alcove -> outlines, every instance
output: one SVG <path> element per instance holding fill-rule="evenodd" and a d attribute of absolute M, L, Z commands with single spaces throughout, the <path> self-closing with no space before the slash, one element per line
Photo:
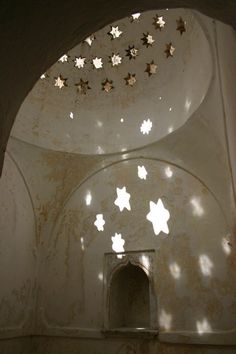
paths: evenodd
<path fill-rule="evenodd" d="M 110 327 L 113 328 L 150 328 L 150 307 L 149 284 L 148 278 L 144 271 L 138 266 L 128 263 L 127 265 L 118 270 L 113 276 L 110 287 L 109 317 Z"/>

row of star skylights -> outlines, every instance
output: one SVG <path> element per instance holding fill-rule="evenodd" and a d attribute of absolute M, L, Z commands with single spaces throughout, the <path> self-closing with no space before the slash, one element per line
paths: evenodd
<path fill-rule="evenodd" d="M 79 94 L 85 95 L 91 88 L 88 81 L 86 81 L 81 78 L 79 82 L 75 85 Z M 54 86 L 60 89 L 68 86 L 67 81 L 68 79 L 63 77 L 60 73 L 60 75 L 54 78 Z M 150 63 L 146 63 L 146 69 L 144 70 L 148 75 L 148 77 L 152 76 L 152 75 L 157 73 L 157 65 L 153 59 Z M 133 87 L 137 82 L 137 78 L 135 73 L 129 73 L 129 71 L 127 75 L 124 79 L 127 86 Z M 102 87 L 102 91 L 109 92 L 114 88 L 113 84 L 113 80 L 106 79 L 101 83 Z M 165 52 L 167 53 L 167 57 L 173 57 L 173 52 L 174 54 L 175 49 L 172 45 L 172 43 L 169 43 Z M 97 57 L 93 60 L 95 69 L 101 69 L 103 64 L 102 62 L 102 58 L 97 58 Z M 45 72 L 40 78 L 45 79 L 49 77 Z M 84 57 L 80 59 L 85 59 Z M 135 47 L 134 49 L 138 50 Z"/>
<path fill-rule="evenodd" d="M 91 63 L 93 68 L 95 69 L 99 69 L 103 68 L 103 58 L 99 58 L 97 57 L 93 58 L 90 60 L 85 57 L 79 56 L 80 57 L 75 57 L 73 61 L 74 63 L 74 67 L 78 69 L 82 69 L 85 68 L 86 64 Z M 108 56 L 108 63 L 110 63 L 112 68 L 113 67 L 119 66 L 124 58 L 124 55 L 123 57 L 118 53 L 112 53 L 112 55 Z M 137 48 L 133 45 L 129 45 L 127 50 L 126 48 L 125 52 L 126 50 L 126 56 L 130 59 L 128 60 L 135 59 L 136 59 L 139 54 L 139 49 Z M 165 53 L 167 58 L 174 55 L 175 47 L 173 47 L 172 42 L 168 42 L 170 43 L 166 43 L 166 48 L 163 53 Z M 146 42 L 144 43 L 147 47 L 152 46 L 155 41 L 153 38 L 153 36 L 148 33 L 144 34 L 144 38 L 141 38 L 144 40 L 146 37 Z M 65 54 L 57 61 L 60 62 L 65 63 L 69 63 L 69 59 L 70 55 Z M 41 77 L 42 79 L 46 77 L 44 73 Z"/>
<path fill-rule="evenodd" d="M 92 66 L 95 70 L 101 70 L 104 66 L 104 59 L 100 57 L 95 57 L 90 59 L 80 56 L 74 58 L 74 67 L 80 70 L 82 69 L 90 62 Z M 84 95 L 91 89 L 89 82 L 81 78 L 78 84 L 76 84 L 78 93 Z M 116 52 L 109 56 L 109 60 L 108 60 L 112 67 L 117 67 L 121 65 L 123 58 L 120 54 Z M 133 45 L 129 45 L 128 49 L 126 49 L 126 56 L 130 59 L 128 60 L 136 59 L 139 54 L 139 49 Z M 68 86 L 67 81 L 68 79 L 63 77 L 62 74 L 54 78 L 54 86 L 60 89 Z M 152 47 L 155 41 L 154 37 L 148 32 L 146 32 L 141 39 L 145 47 Z M 108 34 L 112 40 L 119 38 L 124 32 L 117 26 L 112 26 Z M 166 22 L 163 16 L 156 15 L 153 19 L 154 20 L 153 25 L 161 31 L 165 26 Z M 136 84 L 137 80 L 136 74 L 129 72 L 124 79 L 127 86 L 133 87 Z M 149 63 L 146 63 L 146 71 L 149 77 L 157 72 L 157 64 L 153 60 Z M 102 91 L 109 92 L 114 88 L 113 81 L 107 78 L 101 83 L 102 87 Z M 180 16 L 177 21 L 177 26 L 176 30 L 180 32 L 181 36 L 186 30 L 186 23 Z M 166 44 L 165 54 L 167 58 L 169 57 L 173 57 L 175 49 L 171 42 Z M 93 42 L 96 38 L 95 35 L 91 35 L 83 41 L 91 47 Z M 57 61 L 63 63 L 68 63 L 70 56 L 65 54 Z M 131 16 L 131 22 L 135 22 L 139 21 L 141 14 L 138 13 Z M 40 78 L 45 79 L 49 77 L 47 73 L 43 73 Z"/>
<path fill-rule="evenodd" d="M 122 36 L 124 32 L 117 26 L 111 26 L 110 30 L 107 34 L 110 36 L 111 40 L 117 39 Z M 166 22 L 163 16 L 159 16 L 157 15 L 152 19 L 154 20 L 153 24 L 156 30 L 158 29 L 161 31 L 163 30 L 166 24 Z M 180 18 L 176 20 L 177 25 L 176 30 L 182 35 L 185 31 L 186 33 L 186 21 L 183 20 L 182 17 L 178 17 Z M 153 44 L 153 40 L 151 35 L 149 33 L 145 34 L 144 35 L 143 33 L 144 37 L 140 39 L 142 40 L 144 45 L 148 46 Z M 93 42 L 96 38 L 94 34 L 92 34 L 83 41 L 88 44 L 91 48 Z M 132 21 L 130 22 L 138 22 L 139 19 L 141 15 L 140 13 L 136 13 L 138 14 L 133 14 L 131 17 Z M 64 62 L 68 61 L 68 57 L 66 54 L 60 58 L 59 61 Z"/>

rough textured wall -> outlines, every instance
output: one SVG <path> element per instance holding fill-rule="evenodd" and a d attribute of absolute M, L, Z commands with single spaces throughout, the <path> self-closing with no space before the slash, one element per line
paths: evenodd
<path fill-rule="evenodd" d="M 36 353 L 35 349 L 32 346 L 32 342 L 31 337 L 21 337 L 23 338 L 18 338 L 4 339 L 0 340 L 0 354 L 32 354 Z M 38 345 L 38 349 L 40 348 Z"/>
<path fill-rule="evenodd" d="M 33 353 L 38 354 L 44 353 L 45 354 L 63 354 L 67 353 L 74 354 L 84 354 L 88 353 L 97 354 L 106 354 L 110 353 L 121 354 L 194 354 L 235 354 L 235 347 L 211 346 L 178 345 L 175 345 L 160 343 L 153 341 L 149 341 L 142 339 L 134 340 L 136 339 L 126 339 L 122 341 L 118 339 L 108 339 L 103 341 L 83 339 L 56 338 L 47 338 L 33 338 Z"/>
<path fill-rule="evenodd" d="M 34 299 L 36 263 L 35 234 L 35 223 L 33 209 L 30 197 L 24 181 L 14 161 L 7 154 L 4 165 L 3 175 L 0 181 L 0 198 L 1 202 L 0 207 L 0 280 L 1 284 L 0 299 L 0 336 L 3 337 L 15 336 L 30 332 L 33 324 L 35 303 Z"/>

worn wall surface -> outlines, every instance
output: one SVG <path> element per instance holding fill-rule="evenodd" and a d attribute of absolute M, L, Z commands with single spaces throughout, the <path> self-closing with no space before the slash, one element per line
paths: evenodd
<path fill-rule="evenodd" d="M 0 334 L 1 338 L 29 334 L 34 326 L 35 295 L 36 259 L 37 254 L 36 247 L 35 219 L 32 204 L 28 190 L 20 171 L 12 158 L 8 154 L 4 164 L 3 175 L 0 181 L 0 193 L 1 197 L 0 212 L 0 280 L 1 284 L 0 297 Z"/>
<path fill-rule="evenodd" d="M 31 334 L 36 336 L 31 342 L 27 339 L 7 341 L 0 341 L 0 353 L 14 354 L 24 350 L 33 353 L 81 353 L 102 354 L 107 353 L 184 353 L 235 353 L 236 306 L 235 298 L 235 204 L 226 119 L 231 111 L 226 112 L 223 92 L 227 92 L 221 81 L 217 54 L 218 36 L 214 22 L 196 13 L 195 15 L 206 35 L 211 53 L 211 82 L 196 110 L 183 125 L 163 138 L 139 149 L 107 155 L 82 155 L 78 153 L 50 150 L 13 137 L 9 141 L 3 177 L 0 182 L 1 188 L 1 265 L 0 272 L 2 281 L 5 285 L 0 289 L 1 303 L 1 338 Z M 104 270 L 103 265 L 104 253 L 112 251 L 112 236 L 119 232 L 125 241 L 124 247 L 125 251 L 155 249 L 155 290 L 158 302 L 157 318 L 160 333 L 158 340 L 122 337 L 118 338 L 105 338 L 102 332 L 104 320 L 103 294 Z M 150 201 L 157 202 L 160 197 L 170 214 L 168 225 L 170 233 L 155 235 L 152 224 L 145 218 L 149 211 Z M 125 186 L 130 196 L 131 210 L 120 211 L 115 203 L 117 189 Z M 226 38 L 234 43 L 234 34 L 221 24 L 221 42 Z M 105 222 L 104 231 L 98 231 L 94 224 L 97 214 L 103 214 Z M 145 166 L 147 173 L 146 179 L 139 179 L 137 166 Z M 60 99 L 54 99 L 50 113 L 54 114 Z M 221 72 L 225 69 L 221 58 Z M 194 81 L 196 73 L 190 71 Z M 232 105 L 229 99 L 227 107 Z"/>

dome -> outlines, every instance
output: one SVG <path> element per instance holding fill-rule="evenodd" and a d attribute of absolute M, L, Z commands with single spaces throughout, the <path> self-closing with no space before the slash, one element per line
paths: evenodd
<path fill-rule="evenodd" d="M 19 112 L 12 132 L 13 136 L 27 142 L 47 149 L 84 154 L 105 154 L 127 151 L 141 147 L 159 140 L 182 126 L 199 106 L 206 95 L 211 77 L 211 55 L 208 41 L 194 13 L 187 10 L 174 10 L 150 11 L 130 16 L 105 27 L 86 39 L 58 60 L 38 81 L 24 102 Z"/>

